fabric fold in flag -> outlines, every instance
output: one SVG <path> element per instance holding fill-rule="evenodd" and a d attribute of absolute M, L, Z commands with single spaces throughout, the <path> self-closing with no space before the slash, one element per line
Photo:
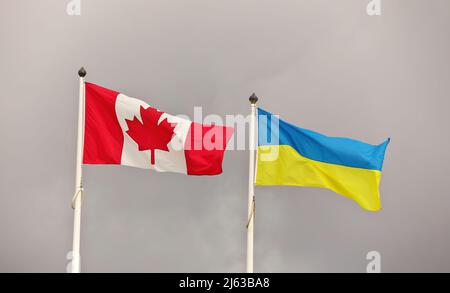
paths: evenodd
<path fill-rule="evenodd" d="M 379 186 L 383 162 L 389 139 L 378 145 L 373 145 L 347 138 L 335 137 L 329 137 L 316 132 L 298 127 L 281 120 L 277 116 L 258 108 L 258 143 L 257 168 L 255 181 L 256 185 L 280 185 L 303 186 L 327 188 L 337 193 L 355 200 L 360 206 L 367 210 L 374 211 L 381 209 Z"/>
<path fill-rule="evenodd" d="M 231 127 L 212 125 L 204 125 L 162 112 L 142 101 L 91 83 L 85 83 L 85 123 L 83 164 L 116 164 L 156 170 L 183 173 L 189 175 L 216 175 L 222 173 L 222 163 L 226 146 L 234 131 Z"/>

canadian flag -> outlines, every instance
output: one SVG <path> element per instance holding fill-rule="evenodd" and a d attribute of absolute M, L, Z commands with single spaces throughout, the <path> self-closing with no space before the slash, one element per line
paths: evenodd
<path fill-rule="evenodd" d="M 189 175 L 216 175 L 222 173 L 222 162 L 227 143 L 232 135 L 234 128 L 214 125 L 204 125 L 197 123 L 159 111 L 142 101 L 91 83 L 85 83 L 85 123 L 83 164 L 116 164 L 157 170 L 183 173 Z"/>

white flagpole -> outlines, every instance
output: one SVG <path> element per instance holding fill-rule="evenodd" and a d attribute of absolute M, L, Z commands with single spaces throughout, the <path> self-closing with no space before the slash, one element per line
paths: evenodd
<path fill-rule="evenodd" d="M 81 209 L 83 193 L 82 176 L 82 166 L 84 131 L 84 112 L 85 90 L 85 80 L 86 72 L 84 68 L 81 68 L 78 73 L 79 75 L 79 98 L 78 121 L 77 144 L 76 169 L 75 186 L 75 194 L 72 200 L 72 207 L 74 210 L 73 244 L 72 253 L 72 273 L 81 273 L 80 264 L 80 241 Z"/>
<path fill-rule="evenodd" d="M 256 117 L 256 104 L 259 98 L 253 93 L 249 100 L 251 104 L 251 114 L 249 132 L 249 173 L 248 196 L 248 211 L 247 234 L 247 254 L 246 269 L 247 273 L 253 273 L 254 237 L 254 227 L 255 205 L 254 187 L 255 177 L 255 156 L 256 148 L 255 131 L 256 125 L 255 121 Z"/>

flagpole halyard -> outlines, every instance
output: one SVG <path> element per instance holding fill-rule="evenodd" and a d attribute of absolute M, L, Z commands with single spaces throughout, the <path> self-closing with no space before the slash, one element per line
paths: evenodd
<path fill-rule="evenodd" d="M 256 142 L 255 138 L 256 118 L 256 105 L 258 98 L 254 93 L 250 96 L 249 100 L 251 104 L 251 112 L 249 132 L 249 173 L 248 196 L 248 211 L 247 234 L 247 250 L 246 269 L 247 273 L 253 273 L 254 239 L 254 230 L 255 208 L 254 184 L 255 180 L 255 164 Z"/>
<path fill-rule="evenodd" d="M 80 252 L 81 220 L 81 208 L 83 195 L 82 174 L 83 143 L 84 127 L 85 84 L 85 77 L 87 73 L 83 67 L 78 71 L 79 79 L 79 103 L 78 116 L 77 139 L 76 169 L 75 184 L 75 194 L 72 200 L 72 206 L 74 210 L 73 244 L 72 253 L 72 273 L 81 273 L 80 264 Z"/>

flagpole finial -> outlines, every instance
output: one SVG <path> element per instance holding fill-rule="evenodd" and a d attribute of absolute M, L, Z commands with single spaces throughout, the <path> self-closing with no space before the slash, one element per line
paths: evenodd
<path fill-rule="evenodd" d="M 81 77 L 85 77 L 87 73 L 85 69 L 83 68 L 85 67 L 81 67 L 78 72 L 78 75 Z"/>
<path fill-rule="evenodd" d="M 258 98 L 255 94 L 254 92 L 249 98 L 250 103 L 254 105 L 255 104 L 257 103 L 258 99 Z"/>

